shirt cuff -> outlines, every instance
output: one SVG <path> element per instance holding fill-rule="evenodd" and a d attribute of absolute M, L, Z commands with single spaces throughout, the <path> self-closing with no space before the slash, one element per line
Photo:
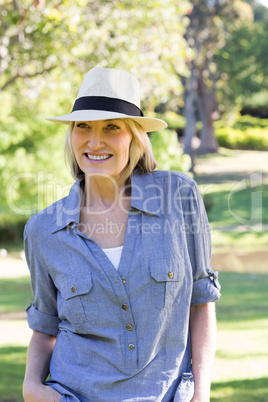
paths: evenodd
<path fill-rule="evenodd" d="M 210 302 L 215 302 L 221 297 L 220 291 L 221 287 L 218 278 L 218 272 L 214 272 L 210 269 L 207 273 L 208 273 L 208 277 L 197 279 L 193 284 L 193 291 L 192 295 L 191 306 L 203 304 Z"/>
<path fill-rule="evenodd" d="M 58 332 L 58 328 L 59 324 L 61 321 L 58 316 L 53 316 L 45 314 L 37 310 L 34 306 L 34 304 L 31 304 L 26 311 L 27 311 L 27 318 L 29 327 L 33 330 L 35 330 L 49 335 L 56 336 L 57 336 Z"/>

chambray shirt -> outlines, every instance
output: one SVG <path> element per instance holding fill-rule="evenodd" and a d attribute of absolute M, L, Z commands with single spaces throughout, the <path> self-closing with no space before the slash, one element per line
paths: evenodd
<path fill-rule="evenodd" d="M 186 175 L 176 172 L 155 171 L 151 174 L 134 174 L 131 179 L 132 188 L 131 201 L 124 244 L 118 272 L 103 251 L 94 241 L 78 230 L 83 181 L 76 181 L 67 196 L 31 218 L 25 227 L 25 250 L 30 271 L 34 300 L 28 309 L 28 322 L 31 329 L 58 336 L 50 365 L 51 377 L 47 383 L 63 395 L 60 401 L 121 402 L 129 401 L 186 402 L 191 400 L 194 389 L 194 381 L 191 369 L 191 352 L 189 328 L 190 306 L 215 301 L 220 297 L 220 287 L 216 275 L 210 267 L 210 238 L 209 227 L 203 203 L 195 182 Z"/>

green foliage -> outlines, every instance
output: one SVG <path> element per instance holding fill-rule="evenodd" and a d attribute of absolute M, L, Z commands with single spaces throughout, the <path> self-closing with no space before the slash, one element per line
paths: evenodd
<path fill-rule="evenodd" d="M 28 219 L 28 218 L 18 216 L 14 214 L 9 214 L 4 213 L 0 214 L 0 241 L 1 247 L 5 247 L 7 245 L 11 243 L 15 244 L 19 244 L 22 242 L 23 238 L 23 233 L 25 225 Z"/>
<path fill-rule="evenodd" d="M 156 117 L 160 119 L 163 119 L 168 125 L 168 129 L 177 131 L 178 129 L 182 129 L 184 128 L 186 123 L 185 121 L 185 117 L 176 113 L 172 111 L 167 111 L 164 113 L 157 113 Z"/>
<path fill-rule="evenodd" d="M 264 129 L 256 128 L 252 128 L 241 130 L 236 129 L 229 127 L 224 128 L 219 128 L 215 130 L 216 135 L 218 142 L 220 146 L 233 149 L 264 150 L 268 150 L 268 128 Z"/>
<path fill-rule="evenodd" d="M 268 38 L 267 23 L 267 19 L 268 15 L 267 10 L 263 5 L 259 7 L 263 9 L 262 18 L 251 22 L 240 24 L 234 24 L 228 36 L 225 44 L 216 54 L 215 60 L 220 78 L 218 82 L 218 97 L 220 101 L 220 108 L 221 112 L 229 110 L 233 110 L 233 105 L 236 105 L 238 109 L 254 110 L 254 115 L 267 116 L 267 98 L 268 76 L 267 42 Z"/>
<path fill-rule="evenodd" d="M 241 102 L 242 106 L 241 114 L 243 111 L 243 114 L 248 114 L 253 116 L 255 115 L 267 119 L 268 113 L 268 92 L 265 88 L 259 92 L 255 93 L 252 94 L 252 96 L 243 98 Z"/>
<path fill-rule="evenodd" d="M 188 172 L 191 166 L 191 160 L 189 156 L 184 154 L 179 144 L 176 132 L 172 131 L 166 129 L 166 130 L 155 132 L 150 135 L 150 139 L 152 144 L 154 154 L 158 163 L 158 169 L 165 170 L 175 170 L 184 172 Z"/>
<path fill-rule="evenodd" d="M 230 122 L 221 120 L 216 122 L 215 127 L 215 132 L 220 146 L 225 148 L 234 149 L 263 150 L 268 150 L 268 119 L 264 119 L 253 117 L 248 115 L 240 116 L 239 114 L 235 121 Z"/>
<path fill-rule="evenodd" d="M 268 126 L 268 119 L 265 119 L 253 117 L 249 115 L 245 115 L 243 116 L 239 116 L 239 118 L 234 122 L 233 127 L 234 129 L 245 130 L 249 128 L 267 128 Z"/>

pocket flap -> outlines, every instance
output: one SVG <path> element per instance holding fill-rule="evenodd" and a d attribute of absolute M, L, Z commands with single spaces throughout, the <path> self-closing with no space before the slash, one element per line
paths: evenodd
<path fill-rule="evenodd" d="M 92 287 L 92 280 L 91 275 L 72 275 L 65 277 L 60 283 L 60 289 L 62 296 L 65 300 L 67 300 L 73 297 L 82 295 L 88 293 Z"/>
<path fill-rule="evenodd" d="M 181 267 L 182 263 L 177 260 L 159 260 L 157 261 L 151 261 L 150 264 L 150 269 L 151 275 L 156 281 L 161 282 L 174 282 L 182 280 L 181 269 Z"/>

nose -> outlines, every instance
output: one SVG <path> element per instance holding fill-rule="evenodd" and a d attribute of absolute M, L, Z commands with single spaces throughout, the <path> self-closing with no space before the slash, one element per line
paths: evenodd
<path fill-rule="evenodd" d="M 88 144 L 90 148 L 92 151 L 96 151 L 104 147 L 105 145 L 103 141 L 102 133 L 99 129 L 95 128 L 91 131 L 88 141 Z"/>

